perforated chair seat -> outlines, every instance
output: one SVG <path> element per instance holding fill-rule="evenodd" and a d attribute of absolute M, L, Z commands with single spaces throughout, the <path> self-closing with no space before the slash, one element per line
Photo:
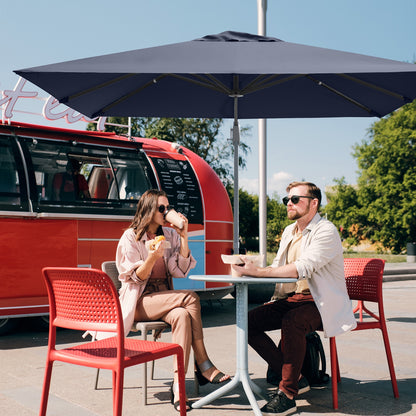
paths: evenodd
<path fill-rule="evenodd" d="M 65 359 L 65 362 L 86 366 L 90 366 L 91 359 L 94 358 L 94 368 L 98 365 L 103 369 L 112 369 L 118 359 L 117 349 L 118 345 L 117 337 L 112 337 L 106 339 L 90 342 L 60 350 L 55 351 L 50 355 L 55 359 L 60 360 Z M 157 359 L 166 356 L 165 352 L 171 349 L 172 344 L 168 343 L 149 341 L 137 340 L 126 338 L 124 345 L 125 351 L 123 360 L 131 365 L 136 365 Z"/>

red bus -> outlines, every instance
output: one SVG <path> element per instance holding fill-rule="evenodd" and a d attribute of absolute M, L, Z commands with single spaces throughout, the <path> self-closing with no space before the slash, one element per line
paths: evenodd
<path fill-rule="evenodd" d="M 103 261 L 114 260 L 118 239 L 131 222 L 139 197 L 149 188 L 159 188 L 167 192 L 170 204 L 189 218 L 189 244 L 198 266 L 191 272 L 197 274 L 228 274 L 230 269 L 221 262 L 220 254 L 233 252 L 233 220 L 231 204 L 227 192 L 216 174 L 203 159 L 188 149 L 158 139 L 128 138 L 110 133 L 69 130 L 18 123 L 0 124 L 0 334 L 11 329 L 18 318 L 33 316 L 43 317 L 48 314 L 48 300 L 40 270 L 46 266 L 63 266 L 100 268 Z M 232 291 L 232 286 L 217 285 L 185 279 L 174 279 L 175 288 L 193 289 L 203 298 L 220 298 Z M 68 165 L 76 163 L 88 185 L 89 197 L 64 192 L 65 173 Z"/>

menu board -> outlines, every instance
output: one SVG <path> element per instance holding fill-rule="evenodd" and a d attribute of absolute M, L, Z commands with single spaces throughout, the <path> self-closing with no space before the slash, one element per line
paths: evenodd
<path fill-rule="evenodd" d="M 189 222 L 195 224 L 203 224 L 203 209 L 202 200 L 198 180 L 190 163 L 186 160 L 179 160 L 151 157 L 159 178 L 162 190 L 166 192 L 168 196 L 170 206 L 187 217 Z"/>

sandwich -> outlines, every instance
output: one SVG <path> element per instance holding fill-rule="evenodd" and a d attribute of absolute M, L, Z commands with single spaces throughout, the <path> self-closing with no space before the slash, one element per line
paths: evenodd
<path fill-rule="evenodd" d="M 165 241 L 165 237 L 162 235 L 158 235 L 160 236 L 157 236 L 150 242 L 149 249 L 152 251 L 156 250 L 162 242 L 163 241 Z"/>

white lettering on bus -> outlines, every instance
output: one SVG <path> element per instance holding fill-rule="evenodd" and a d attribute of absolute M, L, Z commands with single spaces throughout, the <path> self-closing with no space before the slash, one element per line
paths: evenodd
<path fill-rule="evenodd" d="M 34 98 L 39 94 L 36 92 L 23 92 L 23 86 L 25 85 L 26 81 L 21 78 L 20 77 L 14 89 L 15 90 L 3 90 L 2 94 L 4 98 L 0 99 L 0 105 L 6 105 L 4 112 L 5 117 L 11 119 L 13 116 L 13 110 L 16 103 L 19 98 Z"/>
<path fill-rule="evenodd" d="M 97 122 L 97 131 L 103 131 L 105 125 L 106 117 L 102 117 L 91 119 L 68 107 L 61 105 L 57 99 L 51 96 L 49 96 L 43 107 L 42 114 L 45 119 L 53 121 L 64 118 L 68 124 L 75 123 L 79 121 L 92 122 Z M 5 90 L 1 91 L 2 95 L 0 99 L 0 106 L 3 106 L 3 118 L 9 119 L 13 119 L 13 111 L 19 98 L 36 98 L 39 94 L 34 91 L 22 91 L 27 81 L 20 77 L 17 83 L 13 90 Z M 53 112 L 55 109 L 60 111 Z"/>

